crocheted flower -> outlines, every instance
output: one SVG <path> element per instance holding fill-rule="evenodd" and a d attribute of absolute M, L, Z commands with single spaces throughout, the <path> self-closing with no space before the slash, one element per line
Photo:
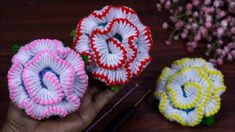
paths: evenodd
<path fill-rule="evenodd" d="M 26 113 L 32 117 L 32 118 L 40 120 L 40 119 L 47 118 L 53 115 L 63 117 L 72 112 L 78 109 L 80 104 L 80 100 L 84 93 L 87 87 L 88 83 L 88 77 L 84 69 L 84 63 L 80 55 L 71 49 L 63 46 L 62 42 L 57 40 L 43 39 L 39 39 L 33 41 L 26 45 L 20 48 L 17 54 L 13 57 L 12 61 L 13 65 L 8 72 L 8 82 L 11 100 L 21 109 L 24 109 Z"/>
<path fill-rule="evenodd" d="M 202 121 L 203 117 L 210 117 L 216 114 L 220 108 L 220 95 L 224 92 L 226 88 L 224 84 L 223 76 L 221 72 L 215 69 L 211 63 L 207 62 L 203 59 L 197 58 L 193 59 L 185 58 L 180 60 L 176 61 L 172 64 L 171 68 L 164 68 L 158 80 L 155 94 L 156 98 L 160 100 L 159 106 L 159 110 L 168 120 L 177 122 L 184 126 L 196 126 Z"/>
<path fill-rule="evenodd" d="M 109 5 L 103 8 L 103 9 L 92 12 L 90 15 L 84 18 L 78 23 L 76 32 L 76 36 L 74 40 L 74 47 L 83 57 L 88 59 L 88 64 L 87 68 L 88 72 L 93 75 L 91 76 L 104 82 L 110 86 L 118 85 L 126 83 L 130 80 L 133 75 L 138 76 L 151 60 L 151 58 L 149 55 L 149 51 L 153 43 L 149 27 L 143 25 L 140 21 L 135 11 L 125 6 L 114 7 Z"/>

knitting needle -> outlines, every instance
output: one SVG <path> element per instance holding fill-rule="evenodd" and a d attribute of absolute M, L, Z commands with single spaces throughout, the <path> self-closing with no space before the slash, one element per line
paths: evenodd
<path fill-rule="evenodd" d="M 113 132 L 117 131 L 117 129 L 129 119 L 134 113 L 138 105 L 150 94 L 151 90 L 150 88 L 134 105 L 128 107 L 119 113 L 109 124 L 105 127 L 103 131 L 106 132 Z"/>
<path fill-rule="evenodd" d="M 114 110 L 120 103 L 134 91 L 138 86 L 138 84 L 135 84 L 135 87 L 134 87 L 128 91 L 125 95 L 112 106 L 111 109 L 110 109 L 99 118 L 89 127 L 85 130 L 85 132 L 89 132 L 91 130 L 104 118 Z"/>

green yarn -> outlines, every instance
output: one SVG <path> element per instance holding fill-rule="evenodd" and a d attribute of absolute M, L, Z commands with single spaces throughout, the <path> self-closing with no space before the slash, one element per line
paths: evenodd
<path fill-rule="evenodd" d="M 110 89 L 115 92 L 119 92 L 121 88 L 121 86 L 111 86 L 111 88 Z"/>
<path fill-rule="evenodd" d="M 76 36 L 76 29 L 74 29 L 70 34 L 70 36 L 72 37 L 73 41 Z M 84 62 L 87 63 L 88 63 L 89 57 L 88 59 L 88 55 L 83 55 L 81 56 Z"/>
<path fill-rule="evenodd" d="M 20 47 L 18 44 L 13 44 L 12 49 L 13 52 L 16 53 L 17 53 Z"/>
<path fill-rule="evenodd" d="M 81 56 L 83 60 L 87 65 L 89 59 L 88 56 L 89 55 L 83 55 Z"/>
<path fill-rule="evenodd" d="M 201 125 L 208 126 L 213 126 L 215 122 L 215 115 L 208 117 L 204 117 L 200 123 Z M 155 99 L 152 106 L 154 111 L 158 110 L 159 104 L 159 100 L 156 99 L 156 101 Z"/>
<path fill-rule="evenodd" d="M 208 117 L 204 117 L 200 123 L 201 125 L 212 126 L 213 126 L 215 121 L 214 122 L 215 118 L 215 115 Z"/>
<path fill-rule="evenodd" d="M 74 29 L 70 34 L 70 36 L 72 37 L 73 41 L 76 36 L 76 29 Z"/>

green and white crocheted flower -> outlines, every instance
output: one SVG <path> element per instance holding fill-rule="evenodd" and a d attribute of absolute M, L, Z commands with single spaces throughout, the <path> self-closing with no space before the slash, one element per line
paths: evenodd
<path fill-rule="evenodd" d="M 168 120 L 177 122 L 184 126 L 190 126 L 192 127 L 198 125 L 202 121 L 203 117 L 210 117 L 216 114 L 220 108 L 220 97 L 225 90 L 226 90 L 226 86 L 224 84 L 223 76 L 221 72 L 215 69 L 211 63 L 207 62 L 203 59 L 199 58 L 191 59 L 193 58 L 183 58 L 183 59 L 175 61 L 170 68 L 164 68 L 160 76 L 157 81 L 156 90 L 154 94 L 159 101 L 159 110 Z"/>

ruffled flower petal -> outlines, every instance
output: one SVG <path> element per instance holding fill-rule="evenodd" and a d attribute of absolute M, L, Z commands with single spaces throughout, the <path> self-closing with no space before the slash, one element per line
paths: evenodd
<path fill-rule="evenodd" d="M 123 6 L 114 7 L 109 5 L 102 8 L 104 9 L 94 11 L 88 16 L 84 18 L 78 23 L 77 28 L 77 32 L 76 36 L 74 40 L 74 47 L 79 54 L 83 55 L 88 56 L 89 61 L 87 69 L 93 76 L 93 77 L 102 81 L 111 86 L 116 85 L 120 85 L 128 82 L 134 75 L 136 76 L 140 74 L 146 66 L 150 63 L 151 59 L 149 52 L 151 48 L 153 43 L 149 27 L 143 25 L 140 21 L 135 11 L 129 7 Z"/>
<path fill-rule="evenodd" d="M 208 117 L 216 114 L 220 108 L 220 97 L 226 88 L 223 81 L 223 77 L 222 73 L 214 68 L 211 63 L 207 62 L 203 59 L 197 58 L 193 59 L 187 58 L 175 61 L 170 68 L 164 68 L 157 82 L 156 90 L 155 94 L 156 98 L 160 100 L 159 110 L 168 120 L 177 122 L 184 126 L 194 126 L 198 125 L 201 121 L 203 117 Z"/>
<path fill-rule="evenodd" d="M 24 109 L 26 113 L 32 117 L 32 118 L 40 120 L 55 115 L 63 117 L 72 112 L 78 109 L 80 104 L 80 100 L 84 93 L 87 87 L 88 83 L 88 77 L 84 69 L 84 63 L 81 58 L 79 54 L 69 48 L 65 48 L 61 42 L 57 40 L 43 39 L 38 39 L 22 47 L 18 52 L 12 59 L 13 64 L 8 73 L 8 82 L 11 100 L 21 109 Z"/>

